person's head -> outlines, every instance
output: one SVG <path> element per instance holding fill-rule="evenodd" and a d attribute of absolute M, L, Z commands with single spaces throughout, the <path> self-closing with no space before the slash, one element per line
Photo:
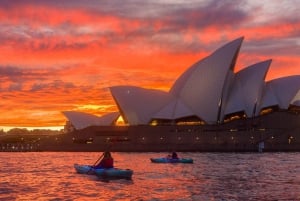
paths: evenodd
<path fill-rule="evenodd" d="M 107 150 L 104 154 L 105 159 L 106 158 L 110 158 L 111 156 L 110 152 L 108 151 Z"/>

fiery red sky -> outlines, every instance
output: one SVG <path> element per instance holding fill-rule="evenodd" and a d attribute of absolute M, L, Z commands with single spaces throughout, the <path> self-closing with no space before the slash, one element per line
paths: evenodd
<path fill-rule="evenodd" d="M 31 127 L 64 126 L 66 119 L 60 111 L 72 110 L 92 113 L 100 116 L 106 113 L 118 110 L 107 87 L 117 85 L 132 85 L 149 88 L 168 90 L 175 80 L 190 66 L 226 43 L 241 36 L 245 36 L 236 67 L 237 71 L 252 64 L 269 59 L 274 59 L 267 75 L 267 80 L 300 73 L 300 5 L 298 0 L 281 1 L 277 0 L 252 1 L 234 0 L 230 1 L 208 0 L 191 1 L 179 0 L 115 0 L 111 1 L 103 0 L 26 0 L 18 1 L 2 0 L 0 4 L 0 84 L 1 107 L 0 127 Z"/>

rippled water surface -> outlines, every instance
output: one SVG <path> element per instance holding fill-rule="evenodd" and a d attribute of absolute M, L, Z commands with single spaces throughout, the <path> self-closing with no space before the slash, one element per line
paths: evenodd
<path fill-rule="evenodd" d="M 179 157 L 194 158 L 194 164 L 156 164 L 150 162 L 149 158 L 164 156 L 168 153 L 112 153 L 115 160 L 115 166 L 121 168 L 128 168 L 134 170 L 133 180 L 116 180 L 104 181 L 92 175 L 81 175 L 74 172 L 73 163 L 86 164 L 94 164 L 101 153 L 87 152 L 74 153 L 70 152 L 39 152 L 13 153 L 0 153 L 1 160 L 0 200 L 185 200 L 266 200 L 300 200 L 300 153 L 183 153 L 179 153 Z"/>

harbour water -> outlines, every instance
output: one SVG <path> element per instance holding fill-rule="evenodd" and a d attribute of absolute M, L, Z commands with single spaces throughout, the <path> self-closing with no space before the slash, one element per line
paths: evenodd
<path fill-rule="evenodd" d="M 81 175 L 74 172 L 73 163 L 86 164 L 93 164 L 101 154 L 93 152 L 2 152 L 0 154 L 1 160 L 0 167 L 0 200 L 51 200 L 55 201 L 64 200 L 153 200 L 195 200 L 199 201 L 204 200 L 222 201 L 229 200 L 271 200 L 300 200 L 300 153 L 183 153 L 178 153 L 180 157 L 193 158 L 195 164 L 157 164 L 149 162 L 151 157 L 159 157 L 166 156 L 166 152 L 156 153 L 134 153 L 112 152 L 116 167 L 133 169 L 134 173 L 132 180 L 102 180 L 93 175 Z"/>

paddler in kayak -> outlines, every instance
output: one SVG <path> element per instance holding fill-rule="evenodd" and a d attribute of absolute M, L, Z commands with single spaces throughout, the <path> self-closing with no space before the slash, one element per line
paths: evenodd
<path fill-rule="evenodd" d="M 104 152 L 102 160 L 96 165 L 93 167 L 97 169 L 100 168 L 112 168 L 114 167 L 113 162 L 114 164 L 114 159 L 112 157 L 110 152 L 109 151 L 105 151 L 107 152 Z"/>
<path fill-rule="evenodd" d="M 178 159 L 178 156 L 176 152 L 174 150 L 172 153 L 172 159 Z"/>
<path fill-rule="evenodd" d="M 171 155 L 170 153 L 167 158 L 172 159 L 179 159 L 177 154 L 174 150 Z"/>

